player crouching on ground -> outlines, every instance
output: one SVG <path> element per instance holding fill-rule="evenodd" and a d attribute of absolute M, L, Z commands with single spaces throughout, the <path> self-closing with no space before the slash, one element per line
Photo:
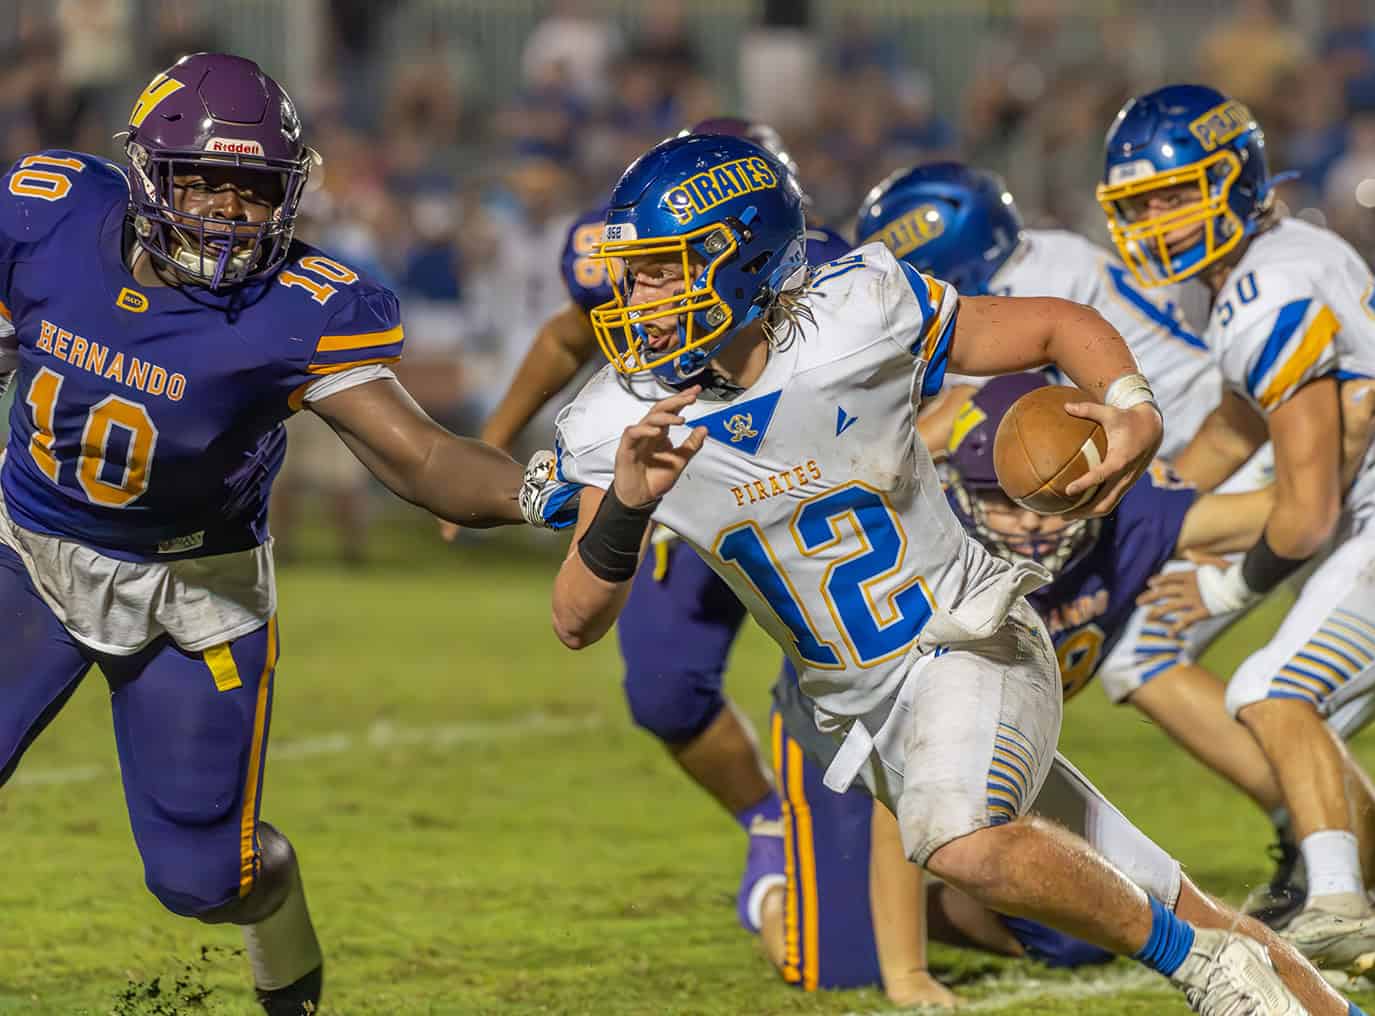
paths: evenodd
<path fill-rule="evenodd" d="M 1061 714 L 1060 683 L 1051 640 L 1021 595 L 1049 579 L 1041 567 L 1001 563 L 965 535 L 915 434 L 913 397 L 936 394 L 946 369 L 987 376 L 1053 363 L 1100 403 L 1080 404 L 1076 413 L 1102 422 L 1110 440 L 1103 464 L 1071 485 L 1070 495 L 1102 483 L 1090 513 L 1109 512 L 1145 468 L 1160 441 L 1161 420 L 1124 340 L 1093 311 L 1065 300 L 962 298 L 873 244 L 808 273 L 802 254 L 804 225 L 798 186 L 778 160 L 742 139 L 694 136 L 662 142 L 631 166 L 613 192 L 600 253 L 611 261 L 618 299 L 592 316 L 610 363 L 559 417 L 560 476 L 585 486 L 574 543 L 554 583 L 555 632 L 572 649 L 590 645 L 608 632 L 625 600 L 652 519 L 662 522 L 698 549 L 793 660 L 827 737 L 827 785 L 841 791 L 860 778 L 898 818 L 905 855 L 992 909 L 1039 921 L 1168 974 L 1199 1013 L 1345 1014 L 1349 1009 L 1300 958 L 1249 923 L 1237 934 L 1238 917 L 1195 899 L 1175 862 L 1143 837 L 1055 753 Z M 1056 825 L 1028 816 L 1040 797 L 1110 855 Z"/>

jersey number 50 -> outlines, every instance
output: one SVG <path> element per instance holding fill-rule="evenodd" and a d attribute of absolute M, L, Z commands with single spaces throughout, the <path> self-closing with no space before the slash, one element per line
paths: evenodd
<path fill-rule="evenodd" d="M 900 575 L 908 543 L 899 518 L 882 493 L 856 480 L 804 502 L 793 515 L 790 527 L 797 550 L 806 557 L 825 555 L 829 561 L 821 579 L 820 592 L 856 666 L 870 667 L 905 652 L 933 614 L 933 601 L 920 576 L 884 592 L 875 587 L 885 580 Z M 798 652 L 809 667 L 828 669 L 845 668 L 836 645 L 823 639 L 810 620 L 805 606 L 758 525 L 753 520 L 724 530 L 716 540 L 715 554 L 741 571 L 790 631 Z"/>
<path fill-rule="evenodd" d="M 91 503 L 116 508 L 128 507 L 146 491 L 158 432 L 145 407 L 112 394 L 90 408 L 82 431 L 77 468 L 77 481 Z M 60 485 L 61 464 L 55 453 L 54 419 L 63 376 L 44 366 L 38 371 L 24 398 L 31 411 L 34 428 L 27 448 L 35 464 L 53 483 Z M 111 437 L 116 428 L 125 432 L 127 439 L 122 463 L 109 461 Z"/>

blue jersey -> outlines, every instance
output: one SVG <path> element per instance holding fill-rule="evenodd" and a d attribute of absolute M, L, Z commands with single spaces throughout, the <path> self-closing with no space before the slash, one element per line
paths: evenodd
<path fill-rule="evenodd" d="M 74 540 L 126 560 L 166 560 L 247 550 L 265 541 L 268 491 L 286 450 L 282 421 L 302 406 L 307 388 L 323 378 L 354 367 L 394 362 L 402 353 L 402 331 L 395 296 L 308 245 L 293 242 L 283 269 L 268 279 L 217 294 L 204 289 L 140 285 L 126 266 L 128 187 L 123 172 L 112 163 L 79 153 L 50 152 L 21 159 L 0 182 L 0 310 L 15 328 L 19 360 L 8 446 L 0 476 L 6 507 L 15 524 L 33 531 Z"/>
<path fill-rule="evenodd" d="M 1149 578 L 1171 559 L 1187 512 L 1197 497 L 1196 490 L 1153 467 L 1134 485 L 1111 515 L 1103 519 L 1100 535 L 1091 549 L 1047 585 L 1031 593 L 1027 598 L 1044 620 L 1056 648 L 1066 699 L 1083 688 L 1121 635 Z"/>

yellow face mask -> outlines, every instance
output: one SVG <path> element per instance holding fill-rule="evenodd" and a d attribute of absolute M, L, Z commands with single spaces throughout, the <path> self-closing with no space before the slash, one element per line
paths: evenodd
<path fill-rule="evenodd" d="M 1241 173 L 1240 161 L 1234 151 L 1222 149 L 1193 164 L 1112 184 L 1099 184 L 1096 198 L 1106 214 L 1111 240 L 1138 283 L 1145 287 L 1157 287 L 1186 280 L 1230 253 L 1245 235 L 1244 224 L 1228 204 L 1231 187 Z M 1203 198 L 1156 215 L 1133 217 L 1133 209 L 1149 193 L 1191 184 Z M 1201 225 L 1201 235 L 1184 249 L 1171 252 L 1165 237 Z"/>
<path fill-rule="evenodd" d="M 714 288 L 717 269 L 739 249 L 734 233 L 716 223 L 678 236 L 599 242 L 593 257 L 606 263 L 614 299 L 591 310 L 590 317 L 601 351 L 620 374 L 633 375 L 661 367 L 691 351 L 705 347 L 731 328 L 733 313 Z M 683 293 L 634 304 L 630 303 L 634 279 L 625 267 L 629 260 L 649 257 L 660 258 L 679 257 L 686 288 Z M 673 318 L 681 340 L 662 352 L 649 348 L 641 328 L 647 322 Z M 711 257 L 705 268 L 701 267 L 699 247 Z M 707 327 L 699 326 L 698 315 L 702 315 Z"/>

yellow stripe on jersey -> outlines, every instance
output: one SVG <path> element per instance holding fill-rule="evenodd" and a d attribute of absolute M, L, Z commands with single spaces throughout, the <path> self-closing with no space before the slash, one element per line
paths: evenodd
<path fill-rule="evenodd" d="M 925 279 L 933 312 L 931 321 L 927 323 L 926 333 L 924 337 L 922 358 L 929 361 L 933 355 L 942 332 L 937 326 L 941 323 L 941 307 L 945 291 L 944 285 L 928 275 Z"/>
<path fill-rule="evenodd" d="M 361 349 L 390 345 L 403 340 L 403 327 L 400 324 L 384 331 L 347 335 L 328 335 L 322 336 L 316 348 L 316 352 L 334 352 Z"/>
<path fill-rule="evenodd" d="M 377 364 L 391 364 L 399 361 L 401 357 L 396 355 L 369 358 L 337 364 L 313 365 L 308 366 L 307 371 L 313 375 L 326 375 L 340 372 L 358 367 Z"/>
<path fill-rule="evenodd" d="M 819 984 L 819 923 L 818 904 L 819 900 L 812 816 L 805 795 L 804 757 L 800 745 L 790 739 L 787 744 L 788 794 L 792 804 L 793 819 L 796 824 L 798 852 L 798 874 L 802 890 L 803 916 L 802 938 L 803 954 L 802 985 L 805 991 L 815 991 Z"/>
<path fill-rule="evenodd" d="M 8 307 L 0 300 L 0 317 L 7 321 L 12 320 L 12 316 Z"/>
<path fill-rule="evenodd" d="M 1273 377 L 1270 383 L 1260 394 L 1258 400 L 1263 408 L 1271 409 L 1280 403 L 1289 390 L 1299 383 L 1317 362 L 1340 329 L 1340 323 L 1329 307 L 1323 305 L 1305 332 L 1298 347 Z"/>

